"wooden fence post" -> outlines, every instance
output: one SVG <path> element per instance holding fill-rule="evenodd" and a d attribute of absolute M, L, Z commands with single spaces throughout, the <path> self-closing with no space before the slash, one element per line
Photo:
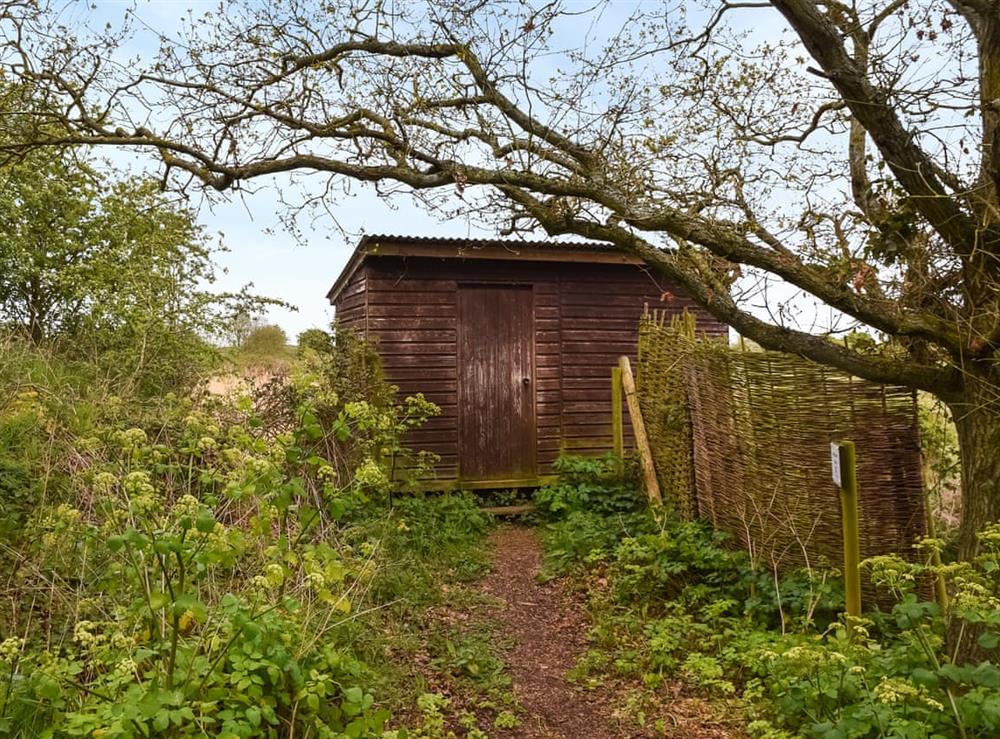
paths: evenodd
<path fill-rule="evenodd" d="M 643 475 L 645 491 L 651 503 L 661 504 L 662 500 L 651 451 L 646 433 L 636 392 L 636 388 L 628 357 L 622 356 L 619 361 L 621 381 L 635 438 L 636 451 L 639 455 Z"/>
<path fill-rule="evenodd" d="M 621 368 L 617 366 L 611 369 L 612 428 L 613 434 L 614 454 L 620 458 L 624 455 L 623 417 L 622 402 L 622 375 Z"/>

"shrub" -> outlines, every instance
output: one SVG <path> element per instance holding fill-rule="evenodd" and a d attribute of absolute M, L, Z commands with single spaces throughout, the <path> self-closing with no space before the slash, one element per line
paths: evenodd
<path fill-rule="evenodd" d="M 300 333 L 297 338 L 297 347 L 300 354 L 306 351 L 313 351 L 322 354 L 331 352 L 333 344 L 331 335 L 321 329 L 311 328 Z"/>
<path fill-rule="evenodd" d="M 241 349 L 245 354 L 255 357 L 275 357 L 283 355 L 287 347 L 287 336 L 284 330 L 276 325 L 265 325 L 254 329 L 247 335 L 242 344 Z"/>
<path fill-rule="evenodd" d="M 12 561 L 0 612 L 0 736 L 324 736 L 380 737 L 388 713 L 375 703 L 370 687 L 375 679 L 354 646 L 359 613 L 384 607 L 379 595 L 406 596 L 387 576 L 387 562 L 428 552 L 459 551 L 482 533 L 487 521 L 471 500 L 456 496 L 400 504 L 399 514 L 389 513 L 384 494 L 393 454 L 403 454 L 400 430 L 418 424 L 422 400 L 404 401 L 403 410 L 378 408 L 364 398 L 345 398 L 335 416 L 327 415 L 323 386 L 306 383 L 281 396 L 289 405 L 288 424 L 275 429 L 258 414 L 253 399 L 196 402 L 171 396 L 143 404 L 107 401 L 90 409 L 67 394 L 67 409 L 46 390 L 0 398 L 0 489 L 7 514 L 23 494 L 32 498 L 6 526 L 17 534 L 5 551 Z M 320 452 L 327 436 L 352 452 L 341 473 Z M 35 494 L 30 481 L 62 479 L 62 489 Z M 0 358 L 0 380 L 10 381 Z"/>
<path fill-rule="evenodd" d="M 381 369 L 381 362 L 373 347 L 353 331 L 337 330 L 326 352 L 308 352 L 302 359 L 288 384 L 280 383 L 274 387 L 281 397 L 279 404 L 287 414 L 306 404 L 308 408 L 306 415 L 294 420 L 307 426 L 313 443 L 311 451 L 329 461 L 339 476 L 364 482 L 367 489 L 377 496 L 385 497 L 391 487 L 404 488 L 424 475 L 437 459 L 433 455 L 409 449 L 403 441 L 406 433 L 441 412 L 439 408 L 419 394 L 399 399 L 397 388 L 386 381 Z"/>
<path fill-rule="evenodd" d="M 299 441 L 309 437 L 305 428 L 273 440 L 254 433 L 254 417 L 227 424 L 184 403 L 168 411 L 155 435 L 139 428 L 109 429 L 77 446 L 86 450 L 86 466 L 74 475 L 75 502 L 40 506 L 29 521 L 16 586 L 28 594 L 64 581 L 63 606 L 49 610 L 40 633 L 23 646 L 8 639 L 5 715 L 67 735 L 146 736 L 171 729 L 181 735 L 258 736 L 279 725 L 317 733 L 349 731 L 357 736 L 376 735 L 384 719 L 360 684 L 362 666 L 331 639 L 339 621 L 330 613 L 351 614 L 370 577 L 368 555 L 330 546 L 330 534 L 338 509 L 336 499 L 351 492 L 332 480 L 322 459 L 304 457 Z M 8 623 L 13 633 L 32 633 L 33 615 L 13 614 Z M 38 649 L 47 643 L 64 644 L 62 650 Z"/>
<path fill-rule="evenodd" d="M 638 485 L 638 470 L 634 463 L 622 460 L 611 454 L 599 457 L 561 457 L 555 463 L 554 470 L 559 476 L 559 481 L 538 490 L 535 501 L 540 511 L 548 518 L 555 519 L 573 512 L 585 512 L 603 516 L 638 512 L 646 506 Z"/>
<path fill-rule="evenodd" d="M 605 560 L 621 538 L 648 529 L 652 522 L 643 511 L 645 503 L 638 486 L 638 475 L 635 466 L 611 455 L 600 457 L 563 457 L 557 460 L 555 470 L 560 476 L 558 483 L 539 489 L 534 496 L 539 513 L 547 522 L 545 558 L 547 569 L 552 572 L 562 572 L 582 563 Z"/>

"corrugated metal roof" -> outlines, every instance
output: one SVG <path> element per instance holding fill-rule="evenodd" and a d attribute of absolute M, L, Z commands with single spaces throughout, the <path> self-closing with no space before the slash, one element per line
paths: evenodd
<path fill-rule="evenodd" d="M 335 301 L 340 292 L 367 256 L 387 255 L 390 251 L 397 255 L 450 257 L 465 258 L 474 257 L 504 259 L 536 259 L 544 261 L 561 261 L 553 256 L 546 257 L 546 252 L 563 252 L 567 261 L 576 256 L 581 261 L 620 261 L 624 263 L 641 263 L 638 259 L 621 252 L 612 244 L 597 242 L 469 238 L 451 237 L 413 236 L 393 234 L 371 234 L 362 237 L 345 267 L 327 294 L 331 303 Z M 454 254 L 421 254 L 423 249 L 431 250 L 454 249 Z M 476 252 L 494 252 L 487 255 Z"/>
<path fill-rule="evenodd" d="M 363 236 L 359 243 L 359 247 L 375 243 L 393 243 L 413 245 L 446 246 L 473 248 L 504 248 L 514 250 L 519 248 L 536 249 L 556 249 L 606 251 L 614 251 L 616 247 L 611 244 L 599 242 L 504 239 L 493 239 L 450 237 L 412 236 L 393 234 L 372 234 Z"/>

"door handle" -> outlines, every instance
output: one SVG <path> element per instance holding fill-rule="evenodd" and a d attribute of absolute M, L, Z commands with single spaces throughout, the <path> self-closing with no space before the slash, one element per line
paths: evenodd
<path fill-rule="evenodd" d="M 531 383 L 531 378 L 529 377 L 524 377 L 522 380 L 522 384 L 525 386 L 529 386 Z"/>

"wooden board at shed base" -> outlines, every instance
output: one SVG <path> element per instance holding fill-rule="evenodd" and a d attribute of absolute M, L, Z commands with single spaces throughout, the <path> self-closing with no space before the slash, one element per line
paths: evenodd
<path fill-rule="evenodd" d="M 531 478 L 536 476 L 536 443 L 534 381 L 534 339 L 533 294 L 530 287 L 491 285 L 460 285 L 458 292 L 458 391 L 460 478 L 465 482 Z"/>

